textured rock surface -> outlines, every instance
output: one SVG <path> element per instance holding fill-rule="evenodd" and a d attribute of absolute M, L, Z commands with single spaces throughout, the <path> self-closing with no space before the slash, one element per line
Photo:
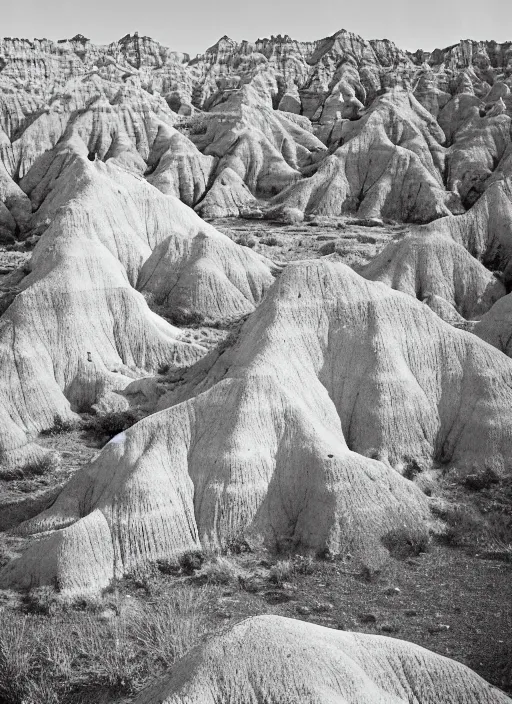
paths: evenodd
<path fill-rule="evenodd" d="M 503 476 L 511 472 L 509 291 L 512 284 L 511 45 L 469 42 L 429 53 L 406 53 L 387 41 L 367 41 L 345 30 L 309 44 L 281 36 L 238 43 L 226 37 L 193 60 L 136 34 L 101 47 L 81 36 L 62 42 L 5 39 L 0 44 L 0 239 L 18 248 L 36 245 L 30 261 L 1 280 L 0 357 L 4 372 L 0 388 L 0 456 L 4 464 L 17 464 L 42 452 L 34 442 L 40 431 L 79 412 L 102 408 L 160 369 L 183 369 L 184 381 L 159 401 L 159 411 L 112 441 L 91 465 L 71 479 L 51 508 L 21 527 L 25 534 L 42 533 L 44 538 L 3 572 L 4 584 L 59 582 L 64 591 L 92 591 L 140 565 L 203 545 L 221 546 L 238 534 L 274 545 L 281 541 L 336 553 L 382 557 L 386 534 L 401 529 L 412 541 L 424 537 L 429 521 L 427 498 L 403 476 L 411 462 L 444 463 L 466 474 L 484 466 Z M 307 226 L 335 217 L 346 235 L 350 222 L 385 227 L 397 221 L 411 224 L 409 234 L 393 242 L 358 274 L 329 261 L 281 267 L 217 231 L 199 216 L 261 218 Z M 149 308 L 147 300 L 171 321 L 227 326 L 251 313 L 236 340 L 199 361 L 206 351 Z M 447 325 L 441 318 L 457 326 L 479 319 L 475 336 Z"/>
<path fill-rule="evenodd" d="M 251 540 L 274 546 L 284 543 L 343 555 L 349 553 L 378 561 L 385 553 L 386 536 L 398 530 L 417 542 L 429 526 L 426 498 L 409 480 L 400 477 L 410 463 L 436 460 L 468 474 L 485 466 L 500 474 L 510 474 L 512 361 L 470 333 L 452 329 L 423 304 L 380 283 L 367 282 L 344 265 L 318 261 L 289 265 L 230 347 L 216 351 L 193 367 L 179 388 L 159 401 L 162 409 L 113 439 L 91 465 L 74 476 L 51 507 L 19 528 L 24 533 L 50 534 L 2 571 L 2 584 L 45 583 L 53 573 L 64 591 L 94 590 L 106 586 L 111 575 L 121 575 L 149 561 L 176 556 L 199 545 L 217 547 L 242 534 Z M 90 530 L 95 530 L 95 571 L 83 572 L 81 542 L 90 543 Z"/>
<path fill-rule="evenodd" d="M 313 213 L 337 215 L 341 211 L 423 222 L 470 207 L 492 182 L 510 174 L 510 139 L 512 70 L 510 44 L 464 41 L 453 47 L 432 52 L 406 53 L 387 40 L 368 41 L 343 29 L 322 41 L 298 42 L 285 35 L 240 43 L 225 37 L 193 60 L 136 34 L 102 47 L 81 36 L 65 41 L 10 39 L 0 40 L 0 156 L 8 177 L 22 178 L 40 154 L 53 147 L 69 125 L 73 124 L 91 152 L 101 159 L 114 155 L 145 173 L 152 184 L 210 216 L 236 215 L 249 201 L 244 184 L 253 197 L 267 199 L 280 193 L 278 202 Z M 0 178 L 0 197 L 22 232 L 27 203 L 5 176 Z M 7 237 L 17 228 L 1 208 L 0 226 Z M 226 179 L 235 196 L 226 195 Z"/>
<path fill-rule="evenodd" d="M 181 367 L 198 359 L 206 350 L 181 340 L 182 333 L 150 310 L 139 290 L 149 293 L 177 316 L 228 322 L 252 311 L 273 279 L 274 266 L 262 257 L 237 245 L 203 221 L 193 211 L 174 197 L 162 194 L 142 178 L 122 168 L 117 157 L 91 162 L 87 157 L 87 147 L 71 127 L 55 149 L 40 157 L 21 182 L 36 209 L 31 220 L 32 231 L 43 231 L 26 272 L 14 272 L 11 277 L 17 296 L 6 301 L 6 309 L 0 321 L 0 347 L 4 374 L 1 388 L 1 448 L 4 462 L 19 460 L 18 449 L 39 431 L 52 425 L 56 416 L 65 418 L 90 408 L 110 392 L 125 388 L 134 378 L 156 372 L 160 366 Z"/>
<path fill-rule="evenodd" d="M 338 701 L 350 704 L 405 704 L 413 701 L 422 704 L 502 704 L 511 701 L 507 696 L 491 686 L 468 668 L 454 661 L 408 642 L 381 636 L 336 631 L 321 626 L 276 616 L 260 616 L 245 620 L 213 638 L 205 645 L 194 649 L 175 665 L 169 675 L 139 695 L 135 704 L 211 704 L 218 702 L 288 702 L 292 704 L 333 704 Z"/>

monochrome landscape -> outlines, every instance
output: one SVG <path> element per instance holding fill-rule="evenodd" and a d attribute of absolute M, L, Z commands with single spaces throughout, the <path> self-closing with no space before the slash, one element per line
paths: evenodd
<path fill-rule="evenodd" d="M 387 40 L 370 40 L 343 29 L 323 39 L 303 43 L 281 35 L 241 43 L 225 36 L 195 59 L 136 33 L 102 46 L 81 35 L 65 40 L 6 38 L 0 41 L 0 704 L 497 704 L 512 701 L 512 116 L 512 43 L 467 40 L 432 51 L 406 51 Z"/>

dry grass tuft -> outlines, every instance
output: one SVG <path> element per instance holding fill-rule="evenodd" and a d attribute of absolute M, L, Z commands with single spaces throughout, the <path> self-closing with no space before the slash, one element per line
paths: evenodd
<path fill-rule="evenodd" d="M 139 690 L 152 678 L 162 673 L 178 658 L 197 643 L 206 632 L 206 604 L 210 596 L 209 587 L 192 591 L 175 587 L 163 597 L 134 608 L 109 608 L 106 601 L 102 612 L 92 613 L 87 610 L 78 612 L 61 607 L 60 612 L 52 609 L 50 619 L 46 611 L 38 608 L 36 613 L 0 612 L 0 703 L 5 704 L 65 704 L 87 692 L 99 689 L 110 692 L 113 696 L 130 695 Z M 45 595 L 45 604 L 50 596 Z"/>

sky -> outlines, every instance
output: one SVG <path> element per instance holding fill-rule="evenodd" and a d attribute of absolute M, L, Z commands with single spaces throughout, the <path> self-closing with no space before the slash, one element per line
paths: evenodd
<path fill-rule="evenodd" d="M 343 28 L 369 39 L 391 39 L 401 48 L 409 50 L 443 48 L 464 39 L 493 39 L 500 42 L 512 40 L 512 0 L 385 0 L 251 0 L 117 0 L 0 0 L 1 19 L 0 28 L 1 36 L 57 39 L 70 38 L 79 32 L 98 44 L 109 43 L 137 30 L 140 35 L 146 35 L 175 50 L 193 55 L 202 52 L 225 34 L 238 41 L 245 39 L 250 41 L 279 34 L 289 34 L 292 38 L 304 41 L 324 38 Z"/>

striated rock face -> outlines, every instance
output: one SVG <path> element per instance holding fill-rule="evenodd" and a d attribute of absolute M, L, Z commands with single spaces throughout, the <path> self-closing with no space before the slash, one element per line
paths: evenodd
<path fill-rule="evenodd" d="M 412 701 L 422 704 L 449 704 L 477 702 L 484 704 L 506 704 L 510 698 L 491 686 L 464 665 L 402 640 L 373 635 L 337 631 L 317 625 L 277 616 L 268 615 L 249 618 L 231 627 L 205 644 L 192 650 L 175 665 L 170 674 L 142 692 L 135 700 L 136 704 L 213 704 L 219 702 L 285 701 L 291 704 L 333 704 L 338 701 L 350 704 L 405 704 Z"/>
<path fill-rule="evenodd" d="M 225 36 L 195 59 L 171 50 L 146 37 L 128 35 L 106 46 L 97 46 L 81 35 L 62 41 L 5 39 L 0 42 L 0 156 L 7 174 L 0 178 L 0 199 L 11 217 L 1 207 L 0 226 L 4 236 L 14 236 L 26 228 L 26 209 L 9 178 L 19 181 L 40 155 L 53 147 L 72 123 L 92 153 L 101 159 L 121 151 L 137 151 L 128 158 L 161 191 L 174 194 L 206 216 L 236 216 L 256 199 L 279 198 L 269 206 L 272 214 L 281 203 L 307 213 L 337 215 L 341 212 L 422 223 L 472 207 L 490 183 L 510 175 L 510 130 L 512 103 L 512 50 L 509 44 L 464 41 L 448 49 L 409 54 L 385 39 L 368 41 L 344 29 L 325 39 L 300 43 L 285 35 L 239 43 Z M 226 194 L 226 182 L 234 191 L 233 198 Z M 17 199 L 17 215 L 10 205 Z"/>
<path fill-rule="evenodd" d="M 425 539 L 430 523 L 427 499 L 407 477 L 409 466 L 444 464 L 463 475 L 485 467 L 504 477 L 510 475 L 512 386 L 510 290 L 512 286 L 512 62 L 510 45 L 468 42 L 430 53 L 405 53 L 387 40 L 368 41 L 344 30 L 309 44 L 281 36 L 238 43 L 226 37 L 193 59 L 135 34 L 101 47 L 80 36 L 61 42 L 4 39 L 0 44 L 0 240 L 17 248 L 36 245 L 28 263 L 2 278 L 0 293 L 0 462 L 18 467 L 42 453 L 36 435 L 59 419 L 74 419 L 77 413 L 119 407 L 128 392 L 162 369 L 180 370 L 181 382 L 158 401 L 158 411 L 110 442 L 88 467 L 74 476 L 48 509 L 19 528 L 42 539 L 1 572 L 2 585 L 58 584 L 69 593 L 100 590 L 113 579 L 161 558 L 171 559 L 200 546 L 224 547 L 235 535 L 272 546 L 283 544 L 367 559 L 384 560 L 388 536 L 398 531 L 414 543 Z M 359 274 L 333 261 L 304 261 L 285 268 L 234 242 L 201 218 L 265 217 L 287 223 L 356 216 L 355 222 L 385 225 L 408 223 L 409 233 L 385 247 Z M 236 338 L 209 355 L 169 321 L 227 327 L 249 316 Z M 471 325 L 476 335 L 455 328 Z"/>
<path fill-rule="evenodd" d="M 274 547 L 283 544 L 379 560 L 386 554 L 386 536 L 398 530 L 414 543 L 428 530 L 427 499 L 411 482 L 401 476 L 411 462 L 421 465 L 435 460 L 468 475 L 485 465 L 500 475 L 510 475 L 512 447 L 512 361 L 472 334 L 452 328 L 423 304 L 380 283 L 368 282 L 343 264 L 309 261 L 288 266 L 231 345 L 208 356 L 190 369 L 183 384 L 160 400 L 161 411 L 145 419 L 112 440 L 89 467 L 76 474 L 50 508 L 19 528 L 24 533 L 49 535 L 2 571 L 2 584 L 43 584 L 55 578 L 65 592 L 92 591 L 105 587 L 111 579 L 158 559 L 172 558 L 200 546 L 223 547 L 235 536 Z M 95 543 L 94 569 L 84 573 L 81 560 Z"/>
<path fill-rule="evenodd" d="M 255 309 L 278 268 L 249 249 L 241 247 L 200 219 L 192 210 L 171 195 L 164 195 L 139 176 L 125 169 L 119 155 L 93 163 L 75 125 L 52 151 L 43 154 L 21 182 L 35 209 L 30 225 L 41 234 L 27 271 L 13 273 L 3 287 L 16 286 L 15 300 L 5 294 L 4 312 L 0 320 L 0 352 L 4 376 L 0 391 L 1 454 L 3 462 L 19 462 L 21 449 L 39 431 L 52 425 L 56 416 L 69 419 L 74 413 L 89 409 L 108 395 L 123 390 L 133 379 L 155 372 L 163 364 L 175 368 L 196 361 L 206 350 L 181 341 L 182 333 L 150 310 L 140 292 L 149 294 L 172 314 L 212 322 L 233 321 Z"/>

